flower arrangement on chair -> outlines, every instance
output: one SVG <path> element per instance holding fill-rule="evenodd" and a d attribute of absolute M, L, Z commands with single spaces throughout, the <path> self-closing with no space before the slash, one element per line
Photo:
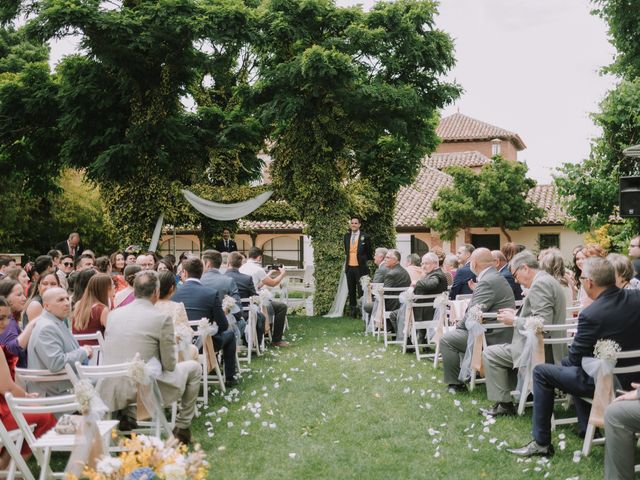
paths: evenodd
<path fill-rule="evenodd" d="M 187 447 L 181 444 L 174 438 L 164 441 L 156 437 L 135 434 L 129 439 L 124 439 L 121 445 L 125 450 L 115 457 L 109 456 L 104 456 L 98 461 L 95 469 L 85 468 L 81 478 L 92 480 L 203 480 L 207 477 L 208 463 L 205 459 L 205 454 L 198 444 L 190 454 Z M 68 475 L 67 480 L 76 480 L 75 476 Z"/>

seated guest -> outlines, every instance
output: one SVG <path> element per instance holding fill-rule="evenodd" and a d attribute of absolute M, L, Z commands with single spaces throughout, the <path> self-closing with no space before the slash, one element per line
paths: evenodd
<path fill-rule="evenodd" d="M 28 274 L 25 270 L 19 267 L 15 267 L 8 270 L 6 277 L 6 279 L 12 279 L 18 282 L 22 287 L 23 292 L 26 298 L 30 290 L 30 286 L 31 282 Z"/>
<path fill-rule="evenodd" d="M 170 316 L 153 307 L 159 296 L 159 282 L 155 271 L 144 271 L 137 275 L 134 282 L 135 301 L 125 307 L 112 311 L 108 318 L 105 339 L 103 364 L 108 365 L 132 361 L 137 353 L 145 363 L 152 358 L 158 359 L 162 366 L 162 373 L 156 378 L 165 407 L 177 400 L 179 406 L 173 433 L 180 442 L 188 445 L 191 439 L 190 426 L 195 413 L 195 406 L 200 386 L 202 371 L 200 363 L 192 360 L 177 363 L 173 322 Z M 120 425 L 124 431 L 135 425 L 135 413 L 130 411 L 129 405 L 136 400 L 137 388 L 131 379 L 104 379 L 98 386 L 98 393 L 111 411 L 122 410 Z"/>
<path fill-rule="evenodd" d="M 570 347 L 568 356 L 563 359 L 561 366 L 548 364 L 537 365 L 533 371 L 533 441 L 521 448 L 508 450 L 518 456 L 551 455 L 554 450 L 551 444 L 551 420 L 554 406 L 555 388 L 573 395 L 579 429 L 582 435 L 586 431 L 591 405 L 580 397 L 593 397 L 594 381 L 582 368 L 582 357 L 592 357 L 596 342 L 601 339 L 610 339 L 618 343 L 623 351 L 640 349 L 640 291 L 619 288 L 615 286 L 615 270 L 608 260 L 596 256 L 585 260 L 582 266 L 582 286 L 593 302 L 581 311 L 578 318 L 578 328 Z M 618 375 L 618 379 L 624 388 L 628 388 L 634 378 L 628 374 Z M 630 366 L 629 360 L 621 359 L 616 366 Z"/>
<path fill-rule="evenodd" d="M 520 285 L 515 281 L 509 267 L 509 264 L 506 260 L 506 258 L 503 253 L 499 250 L 495 250 L 490 252 L 491 253 L 495 263 L 494 265 L 497 271 L 506 279 L 513 291 L 515 300 L 517 301 L 522 299 L 522 289 Z"/>
<path fill-rule="evenodd" d="M 40 276 L 33 290 L 32 294 L 28 300 L 23 315 L 23 325 L 38 317 L 42 312 L 42 296 L 47 289 L 57 287 L 61 287 L 58 276 L 53 271 L 44 275 Z"/>
<path fill-rule="evenodd" d="M 48 370 L 53 373 L 63 370 L 66 364 L 74 366 L 76 362 L 84 363 L 92 357 L 93 351 L 90 345 L 80 346 L 65 323 L 65 319 L 70 315 L 71 307 L 67 292 L 61 288 L 51 288 L 44 293 L 43 300 L 44 311 L 35 323 L 33 333 L 28 345 L 28 369 Z M 50 382 L 32 383 L 28 385 L 28 391 L 37 392 L 44 396 L 49 396 L 65 394 L 71 389 L 71 384 L 68 380 L 59 382 Z"/>
<path fill-rule="evenodd" d="M 598 258 L 605 258 L 607 255 L 606 251 L 598 244 L 586 244 L 576 255 L 576 266 L 581 269 L 584 262 L 587 258 L 595 257 Z M 582 283 L 577 293 L 577 300 L 584 309 L 591 304 L 593 300 L 588 295 Z"/>
<path fill-rule="evenodd" d="M 16 262 L 14 258 L 10 256 L 6 255 L 0 255 L 0 280 L 4 279 L 10 269 L 16 267 Z"/>
<path fill-rule="evenodd" d="M 386 288 L 402 288 L 411 286 L 411 278 L 406 270 L 401 266 L 401 255 L 399 251 L 395 249 L 391 249 L 386 252 L 384 263 L 385 271 L 383 285 Z M 385 299 L 385 311 L 392 312 L 400 308 L 400 302 L 396 299 Z M 387 329 L 395 333 L 395 327 L 391 320 L 387 318 Z M 373 312 L 373 304 L 365 304 L 365 311 L 370 314 Z"/>
<path fill-rule="evenodd" d="M 141 267 L 135 264 L 128 264 L 124 270 L 124 278 L 127 284 L 125 288 L 116 293 L 114 301 L 114 308 L 118 308 L 127 305 L 135 300 L 135 296 L 133 286 L 136 274 L 141 271 Z"/>
<path fill-rule="evenodd" d="M 70 280 L 72 291 L 72 295 L 71 299 L 72 303 L 72 307 L 81 299 L 91 278 L 98 273 L 94 268 L 90 268 L 78 272 L 74 272 L 74 273 Z"/>
<path fill-rule="evenodd" d="M 414 286 L 418 280 L 424 276 L 424 273 L 421 267 L 421 257 L 413 252 L 412 254 L 408 255 L 405 261 L 405 269 L 410 276 L 411 280 L 411 285 Z"/>
<path fill-rule="evenodd" d="M 631 383 L 633 390 L 616 398 L 614 402 L 606 408 L 604 421 L 605 425 L 605 466 L 604 479 L 635 480 L 635 472 L 637 436 L 640 431 L 640 383 Z"/>
<path fill-rule="evenodd" d="M 442 269 L 444 273 L 447 280 L 448 287 L 451 287 L 457 271 L 459 265 L 458 260 L 456 255 L 450 254 L 445 257 L 445 258 L 442 264 Z"/>
<path fill-rule="evenodd" d="M 371 283 L 384 283 L 384 275 L 386 271 L 385 260 L 388 251 L 389 250 L 383 247 L 379 247 L 375 249 L 374 258 L 374 262 L 377 268 L 371 281 Z"/>
<path fill-rule="evenodd" d="M 60 286 L 66 290 L 69 290 L 69 284 L 68 279 L 69 275 L 73 272 L 74 268 L 74 260 L 72 256 L 68 255 L 63 255 L 60 260 L 60 265 L 56 273 L 58 277 L 60 282 Z"/>
<path fill-rule="evenodd" d="M 262 259 L 263 251 L 257 247 L 253 247 L 249 250 L 247 262 L 240 267 L 239 271 L 252 277 L 257 292 L 264 287 L 274 287 L 278 286 L 286 274 L 286 270 L 282 267 L 267 274 L 262 266 Z M 287 305 L 282 302 L 271 300 L 271 304 L 274 312 L 274 318 L 272 336 L 272 345 L 279 347 L 286 347 L 290 344 L 282 339 L 287 311 Z"/>
<path fill-rule="evenodd" d="M 614 267 L 616 279 L 616 285 L 618 288 L 633 289 L 640 289 L 640 280 L 634 277 L 634 270 L 631 261 L 628 257 L 618 254 L 613 253 L 608 255 L 607 258 Z"/>
<path fill-rule="evenodd" d="M 449 299 L 454 300 L 459 295 L 466 295 L 474 293 L 469 285 L 470 281 L 476 282 L 476 276 L 471 269 L 470 262 L 471 256 L 475 249 L 473 245 L 469 244 L 465 244 L 457 249 L 457 256 L 458 262 L 461 267 L 457 269 L 450 292 Z"/>
<path fill-rule="evenodd" d="M 8 431 L 15 430 L 19 428 L 5 400 L 4 395 L 9 392 L 14 396 L 20 398 L 27 397 L 34 398 L 38 396 L 37 394 L 30 394 L 26 392 L 14 382 L 15 378 L 15 364 L 13 361 L 14 356 L 7 351 L 5 346 L 1 344 L 2 352 L 0 355 L 0 421 Z M 35 426 L 34 431 L 34 435 L 37 439 L 56 425 L 56 419 L 51 413 L 35 414 L 28 413 L 24 415 L 27 423 Z M 12 320 L 10 318 L 10 308 L 5 298 L 0 296 L 0 335 L 2 335 Z M 0 468 L 5 471 L 10 461 L 9 452 L 5 449 L 0 454 Z M 29 457 L 31 452 L 25 441 L 21 452 L 25 459 Z"/>
<path fill-rule="evenodd" d="M 216 350 L 222 350 L 225 375 L 225 385 L 232 386 L 236 384 L 235 375 L 235 365 L 236 341 L 234 333 L 229 327 L 227 319 L 222 309 L 221 301 L 216 291 L 203 285 L 200 279 L 203 272 L 203 262 L 196 257 L 190 257 L 183 261 L 182 273 L 184 282 L 170 299 L 175 302 L 182 302 L 186 309 L 189 320 L 199 320 L 206 317 L 210 323 L 216 323 L 219 331 L 212 338 Z"/>
<path fill-rule="evenodd" d="M 113 283 L 110 275 L 102 272 L 91 277 L 81 299 L 74 305 L 73 312 L 72 332 L 75 334 L 86 334 L 95 333 L 99 331 L 104 335 L 108 315 L 110 310 L 109 306 L 112 302 L 114 291 Z M 98 340 L 85 340 L 80 342 L 81 345 L 98 345 Z"/>
<path fill-rule="evenodd" d="M 494 266 L 494 261 L 490 251 L 485 248 L 474 249 L 474 251 L 470 258 L 470 270 L 474 277 L 477 275 L 478 282 L 475 287 L 467 313 L 461 322 L 457 325 L 455 330 L 445 334 L 440 341 L 444 373 L 444 383 L 448 385 L 449 391 L 466 391 L 464 384 L 459 378 L 461 364 L 461 357 L 467 350 L 468 333 L 465 323 L 469 310 L 477 305 L 485 312 L 496 312 L 504 308 L 515 308 L 515 301 L 512 290 L 505 278 L 497 272 Z M 499 329 L 486 332 L 485 337 L 488 345 L 500 344 L 510 342 L 512 335 L 511 329 Z M 459 269 L 456 279 L 462 273 Z"/>
<path fill-rule="evenodd" d="M 529 290 L 521 310 L 517 317 L 515 309 L 501 309 L 498 314 L 498 321 L 514 327 L 512 343 L 489 346 L 483 353 L 484 366 L 488 399 L 496 404 L 490 409 L 480 411 L 485 414 L 494 416 L 515 414 L 515 409 L 511 401 L 511 392 L 517 385 L 517 370 L 513 368 L 519 361 L 525 345 L 526 339 L 524 335 L 525 323 L 528 317 L 540 317 L 545 324 L 564 324 L 566 317 L 566 300 L 564 291 L 558 281 L 547 273 L 539 269 L 539 264 L 534 254 L 527 250 L 514 256 L 510 264 L 513 275 L 518 283 Z M 554 345 L 547 361 L 559 364 L 564 354 L 563 345 Z"/>
<path fill-rule="evenodd" d="M 257 295 L 253 281 L 251 276 L 240 273 L 239 268 L 243 265 L 244 256 L 238 252 L 231 252 L 229 255 L 228 267 L 224 275 L 234 280 L 238 290 L 238 293 L 241 299 L 246 299 Z M 260 311 L 257 316 L 257 336 L 258 344 L 261 345 L 264 332 L 265 317 Z M 242 315 L 245 322 L 248 321 L 249 312 L 243 311 Z"/>
<path fill-rule="evenodd" d="M 159 285 L 159 300 L 154 304 L 155 308 L 170 316 L 172 320 L 176 334 L 176 342 L 178 338 L 178 334 L 189 334 L 189 348 L 184 359 L 198 360 L 199 356 L 197 347 L 191 344 L 192 334 L 192 330 L 188 323 L 188 317 L 184 304 L 172 301 L 171 298 L 176 290 L 175 275 L 169 271 L 158 272 Z"/>
<path fill-rule="evenodd" d="M 84 253 L 77 257 L 74 262 L 74 268 L 76 272 L 80 272 L 89 269 L 93 269 L 95 264 L 95 260 L 93 256 L 89 254 Z"/>
<path fill-rule="evenodd" d="M 555 248 L 550 248 L 543 251 L 539 254 L 539 259 L 540 269 L 544 270 L 558 281 L 562 287 L 565 294 L 567 307 L 573 306 L 576 296 L 576 290 L 572 275 L 565 270 L 564 260 L 559 249 Z"/>
<path fill-rule="evenodd" d="M 136 262 L 137 265 L 140 266 L 143 271 L 148 270 L 153 270 L 155 265 L 155 261 L 153 255 L 149 254 L 142 254 L 137 257 Z"/>
<path fill-rule="evenodd" d="M 16 367 L 27 368 L 27 346 L 34 327 L 36 322 L 29 322 L 22 331 L 18 320 L 25 306 L 26 300 L 22 287 L 16 280 L 6 278 L 0 282 L 0 295 L 5 299 L 10 310 L 9 315 L 9 323 L 0 335 L 0 343 L 3 347 L 8 360 L 12 368 Z"/>

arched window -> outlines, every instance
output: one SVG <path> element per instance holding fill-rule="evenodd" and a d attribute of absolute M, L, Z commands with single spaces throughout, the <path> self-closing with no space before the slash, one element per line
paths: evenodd
<path fill-rule="evenodd" d="M 263 251 L 263 265 L 282 264 L 286 266 L 291 266 L 297 268 L 303 268 L 304 263 L 303 252 L 303 236 L 284 236 L 276 237 L 264 243 L 262 247 Z"/>
<path fill-rule="evenodd" d="M 183 252 L 191 252 L 197 255 L 200 255 L 200 242 L 196 236 L 186 236 L 176 235 L 174 244 L 174 237 L 170 237 L 161 243 L 159 249 L 159 254 L 163 256 L 167 254 L 174 254 L 178 258 Z"/>

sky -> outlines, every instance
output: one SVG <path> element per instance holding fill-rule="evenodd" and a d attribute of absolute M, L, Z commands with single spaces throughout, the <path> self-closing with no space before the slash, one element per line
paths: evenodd
<path fill-rule="evenodd" d="M 540 183 L 550 183 L 554 169 L 565 162 L 578 163 L 589 155 L 590 139 L 600 134 L 588 115 L 598 110 L 598 104 L 614 84 L 614 78 L 600 75 L 600 68 L 610 64 L 615 53 L 607 38 L 606 25 L 601 19 L 590 14 L 592 4 L 587 0 L 441 0 L 436 25 L 454 38 L 457 64 L 447 78 L 462 85 L 464 92 L 457 102 L 443 111 L 443 116 L 458 112 L 519 134 L 527 148 L 517 156 L 529 166 L 529 175 Z M 67 39 L 53 44 L 51 61 L 54 66 L 62 56 L 74 50 L 74 42 Z M 340 6 L 360 4 L 369 9 L 374 0 L 336 0 Z"/>

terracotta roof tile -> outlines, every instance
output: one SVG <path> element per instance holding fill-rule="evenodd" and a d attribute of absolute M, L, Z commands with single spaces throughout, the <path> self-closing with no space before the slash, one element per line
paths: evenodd
<path fill-rule="evenodd" d="M 432 203 L 436 196 L 440 188 L 451 185 L 453 182 L 452 177 L 434 168 L 425 165 L 421 170 L 415 182 L 410 186 L 401 188 L 398 195 L 395 214 L 396 222 L 396 227 L 401 227 L 424 226 L 424 219 L 435 216 L 435 212 L 431 208 Z"/>
<path fill-rule="evenodd" d="M 462 152 L 440 153 L 435 153 L 425 159 L 423 163 L 427 166 L 440 170 L 452 166 L 475 167 L 480 167 L 491 162 L 492 160 L 481 153 L 476 151 L 466 151 Z"/>
<path fill-rule="evenodd" d="M 563 224 L 568 217 L 559 201 L 558 195 L 554 185 L 537 185 L 528 192 L 527 199 L 528 201 L 536 205 L 544 210 L 544 216 L 537 222 L 534 224 Z"/>
<path fill-rule="evenodd" d="M 524 150 L 526 146 L 518 134 L 496 126 L 471 118 L 459 113 L 456 113 L 441 120 L 436 130 L 437 135 L 445 142 L 477 141 L 482 140 L 491 140 L 496 138 L 512 140 L 518 150 Z"/>
<path fill-rule="evenodd" d="M 239 220 L 238 224 L 239 230 L 247 231 L 248 230 L 302 230 L 305 225 L 303 221 L 259 221 Z"/>

